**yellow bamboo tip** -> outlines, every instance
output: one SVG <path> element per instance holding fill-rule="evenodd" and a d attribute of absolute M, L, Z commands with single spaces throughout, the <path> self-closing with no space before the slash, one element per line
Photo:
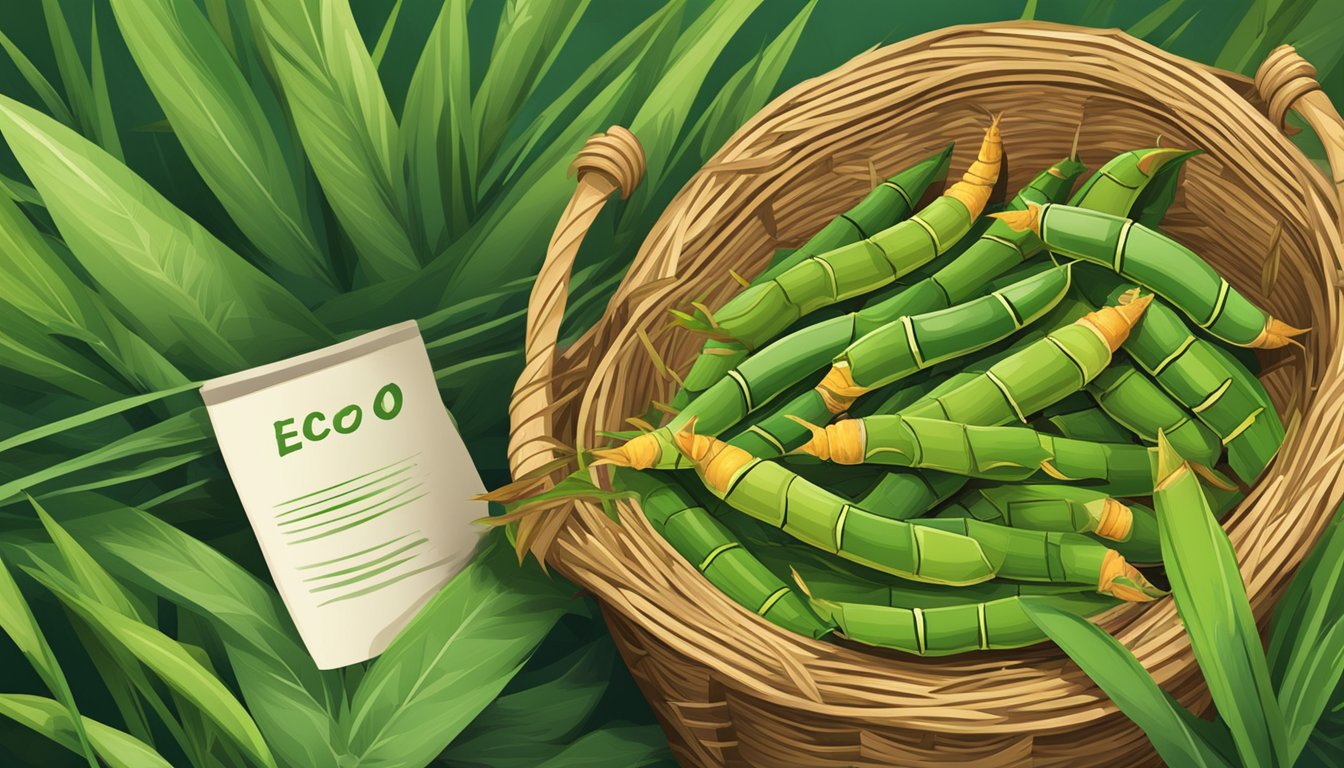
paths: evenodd
<path fill-rule="evenodd" d="M 1030 230 L 1039 235 L 1040 231 L 1040 207 L 1029 204 L 1027 210 L 1020 210 L 1006 211 L 988 214 L 989 216 L 1005 223 L 1014 231 L 1019 232 Z"/>
<path fill-rule="evenodd" d="M 1178 148 L 1159 148 L 1149 152 L 1140 158 L 1136 164 L 1136 168 L 1146 176 L 1151 176 L 1168 162 L 1178 156 L 1184 154 L 1186 150 Z"/>
<path fill-rule="evenodd" d="M 866 393 L 870 389 L 856 384 L 852 376 L 851 369 L 848 365 L 839 364 L 832 367 L 815 389 L 819 394 L 831 415 L 837 415 L 847 410 L 858 397 Z"/>
<path fill-rule="evenodd" d="M 1096 535 L 1114 541 L 1126 541 L 1132 532 L 1133 516 L 1132 510 L 1126 505 L 1114 499 L 1107 498 L 1104 502 L 1102 511 L 1095 530 Z"/>
<path fill-rule="evenodd" d="M 862 419 L 854 419 L 844 420 L 822 428 L 789 413 L 788 418 L 802 425 L 810 431 L 812 436 L 808 443 L 799 448 L 799 452 L 809 454 L 833 463 L 850 465 L 863 463 L 866 443 L 866 433 Z"/>
<path fill-rule="evenodd" d="M 610 465 L 640 470 L 652 468 L 661 457 L 661 447 L 655 435 L 650 432 L 638 436 L 615 448 L 593 450 L 593 455 L 598 458 L 591 464 L 595 466 Z"/>
<path fill-rule="evenodd" d="M 1157 452 L 1156 467 L 1154 471 L 1154 492 L 1161 490 L 1171 483 L 1187 465 L 1186 460 L 1177 452 L 1168 439 L 1164 430 L 1159 429 L 1157 436 Z"/>
<path fill-rule="evenodd" d="M 721 494 L 728 489 L 733 478 L 741 469 L 755 460 L 751 453 L 708 436 L 695 434 L 693 421 L 674 435 L 673 439 L 678 449 L 694 463 L 706 486 L 712 493 Z"/>
<path fill-rule="evenodd" d="M 1104 556 L 1101 566 L 1097 591 L 1128 602 L 1149 602 L 1163 596 L 1164 592 L 1149 582 L 1137 568 L 1127 562 L 1124 557 L 1114 550 L 1108 550 Z"/>
<path fill-rule="evenodd" d="M 1089 326 L 1097 332 L 1112 352 L 1118 350 L 1154 298 L 1152 293 L 1137 298 L 1129 299 L 1123 297 L 1117 305 L 1104 307 L 1081 318 L 1076 322 Z"/>
<path fill-rule="evenodd" d="M 1003 148 L 1000 127 L 1001 114 L 994 116 L 986 131 L 978 152 L 977 158 L 964 173 L 962 179 L 951 186 L 944 192 L 944 196 L 956 199 L 966 207 L 972 218 L 978 217 L 986 204 L 998 179 L 1003 155 Z"/>
<path fill-rule="evenodd" d="M 1281 347 L 1291 343 L 1296 343 L 1293 337 L 1306 333 L 1310 328 L 1300 329 L 1289 325 L 1277 319 L 1271 317 L 1258 337 L 1247 346 L 1251 348 L 1272 349 Z"/>

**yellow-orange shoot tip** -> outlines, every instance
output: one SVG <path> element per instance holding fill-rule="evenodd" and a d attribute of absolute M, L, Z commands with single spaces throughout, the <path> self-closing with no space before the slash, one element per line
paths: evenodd
<path fill-rule="evenodd" d="M 1185 150 L 1178 148 L 1158 148 L 1142 156 L 1136 164 L 1136 168 L 1146 176 L 1151 176 L 1169 161 L 1177 156 L 1184 154 Z"/>
<path fill-rule="evenodd" d="M 1153 299 L 1153 293 L 1127 300 L 1123 296 L 1119 303 L 1113 306 L 1107 306 L 1086 315 L 1076 322 L 1091 328 L 1108 347 L 1111 352 L 1115 352 L 1126 339 Z"/>
<path fill-rule="evenodd" d="M 592 453 L 595 458 L 588 466 L 599 466 L 608 465 L 639 470 L 648 469 L 654 466 L 662 453 L 657 438 L 651 433 L 645 433 L 634 438 L 622 445 L 614 448 L 593 449 Z"/>
<path fill-rule="evenodd" d="M 1256 339 L 1246 346 L 1251 348 L 1268 349 L 1274 349 L 1290 344 L 1297 344 L 1301 346 L 1293 337 L 1309 332 L 1311 328 L 1297 328 L 1271 317 L 1267 322 L 1265 327 Z"/>
<path fill-rule="evenodd" d="M 1039 219 L 1040 207 L 1032 205 L 1025 210 L 1005 211 L 988 214 L 992 218 L 1002 221 L 1014 231 L 1019 232 L 1030 230 L 1039 234 Z"/>

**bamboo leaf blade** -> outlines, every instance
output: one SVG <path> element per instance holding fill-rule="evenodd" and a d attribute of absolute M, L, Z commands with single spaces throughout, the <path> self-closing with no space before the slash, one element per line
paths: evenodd
<path fill-rule="evenodd" d="M 203 667 L 176 641 L 154 628 L 119 614 L 87 597 L 70 591 L 43 572 L 34 570 L 30 574 L 87 623 L 114 639 L 126 650 L 164 681 L 174 693 L 194 705 L 226 736 L 240 748 L 257 764 L 274 768 L 275 760 L 250 715 L 220 680 Z"/>
<path fill-rule="evenodd" d="M 112 768 L 172 768 L 171 764 L 149 745 L 125 732 L 86 717 L 73 721 L 71 715 L 56 701 L 46 697 L 12 693 L 0 694 L 0 713 L 76 753 L 82 751 L 76 733 L 86 732 L 93 750 Z"/>
<path fill-rule="evenodd" d="M 407 193 L 401 171 L 399 131 L 375 68 L 352 16 L 348 0 L 253 0 L 251 7 L 255 9 L 282 90 L 309 161 L 341 226 L 354 244 L 364 276 L 372 282 L 412 274 L 420 267 L 419 250 L 408 235 Z"/>
<path fill-rule="evenodd" d="M 98 497 L 86 495 L 61 500 L 61 508 L 83 514 L 66 518 L 65 524 L 114 575 L 201 615 L 221 637 L 244 698 L 268 744 L 283 764 L 298 766 L 336 764 L 344 751 L 344 742 L 333 713 L 340 695 L 331 682 L 334 678 L 319 671 L 302 644 L 274 590 L 211 547 L 151 515 Z"/>
<path fill-rule="evenodd" d="M 416 66 L 408 90 L 400 127 L 410 191 L 410 216 L 433 254 L 447 246 L 453 236 L 465 231 L 474 211 L 477 169 L 477 144 L 475 121 L 471 118 L 470 41 L 467 36 L 467 0 L 448 0 L 443 5 Z"/>
<path fill-rule="evenodd" d="M 103 290 L 121 320 L 162 351 L 169 360 L 189 374 L 218 375 L 330 344 L 334 339 L 299 301 L 248 263 L 113 158 L 53 119 L 0 95 L 0 131 L 38 189 L 73 254 Z"/>
<path fill-rule="evenodd" d="M 321 251 L 315 231 L 273 128 L 246 79 L 207 18 L 193 5 L 164 0 L 112 0 L 111 4 L 127 46 L 195 168 L 240 229 L 268 261 L 288 273 L 318 283 L 330 291 L 336 286 L 329 264 Z"/>
<path fill-rule="evenodd" d="M 1330 526 L 1301 566 L 1275 611 L 1269 649 L 1270 672 L 1276 684 L 1288 734 L 1289 759 L 1295 761 L 1309 742 L 1323 716 L 1330 708 L 1332 696 L 1337 696 L 1344 673 L 1344 506 L 1340 506 Z"/>
<path fill-rule="evenodd" d="M 1221 718 L 1228 724 L 1238 754 L 1245 765 L 1288 766 L 1285 725 L 1271 683 L 1266 659 L 1231 543 L 1213 514 L 1196 475 L 1183 462 L 1158 482 L 1154 495 L 1163 559 L 1178 612 Z M 1164 467 L 1180 461 L 1159 431 L 1158 465 Z"/>
<path fill-rule="evenodd" d="M 0 201 L 0 269 L 7 277 L 0 285 L 0 301 L 10 304 L 19 313 L 47 327 L 50 333 L 79 341 L 88 346 L 99 359 L 126 381 L 143 390 L 175 387 L 186 382 L 185 377 L 154 348 L 124 325 L 101 298 L 75 275 L 26 216 L 12 202 Z"/>
<path fill-rule="evenodd" d="M 507 0 L 496 33 L 489 64 L 471 105 L 476 127 L 478 156 L 476 167 L 481 168 L 489 165 L 523 103 L 549 69 L 559 51 L 587 10 L 590 0 L 572 0 L 563 4 L 544 0 Z"/>
<path fill-rule="evenodd" d="M 1084 618 L 1058 609 L 1040 598 L 1028 596 L 1019 599 L 1028 617 L 1077 664 L 1098 685 L 1126 716 L 1143 730 L 1157 751 L 1168 764 L 1204 768 L 1232 768 L 1209 741 L 1212 731 L 1211 724 L 1201 721 L 1160 688 L 1130 651 L 1103 630 Z"/>
<path fill-rule="evenodd" d="M 91 5 L 91 41 L 90 45 L 91 75 L 90 83 L 93 111 L 93 119 L 100 145 L 115 158 L 124 161 L 124 154 L 111 105 L 111 98 L 108 88 L 97 22 L 97 5 Z"/>
<path fill-rule="evenodd" d="M 540 768 L 633 768 L 671 761 L 672 757 L 667 745 L 667 737 L 657 725 L 609 725 L 585 735 L 568 746 L 561 753 L 541 764 Z"/>
<path fill-rule="evenodd" d="M 0 557 L 0 630 L 4 631 L 27 659 L 47 687 L 60 702 L 53 702 L 67 717 L 74 735 L 73 746 L 66 745 L 73 751 L 84 755 L 92 768 L 97 768 L 98 763 L 67 679 L 28 604 L 7 566 L 4 559 Z"/>
<path fill-rule="evenodd" d="M 449 744 L 506 686 L 561 615 L 569 610 L 571 599 L 564 587 L 533 568 L 519 568 L 508 549 L 496 538 L 436 595 L 372 665 L 354 695 L 346 725 L 351 748 L 360 765 L 371 768 L 426 764 Z"/>
<path fill-rule="evenodd" d="M 54 118 L 67 125 L 73 125 L 74 119 L 62 98 L 51 83 L 24 53 L 4 32 L 0 29 L 0 48 L 3 48 L 25 81 L 36 94 L 47 110 Z"/>

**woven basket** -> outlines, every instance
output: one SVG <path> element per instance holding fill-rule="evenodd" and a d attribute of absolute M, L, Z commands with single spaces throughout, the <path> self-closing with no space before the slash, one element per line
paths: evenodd
<path fill-rule="evenodd" d="M 1201 254 L 1246 295 L 1292 325 L 1313 327 L 1302 349 L 1278 350 L 1265 358 L 1264 381 L 1289 430 L 1277 462 L 1225 524 L 1239 556 L 1255 615 L 1261 624 L 1344 495 L 1344 370 L 1341 366 L 1341 193 L 1344 168 L 1344 124 L 1316 83 L 1312 67 L 1285 46 L 1271 54 L 1254 81 L 1178 58 L 1118 32 L 1028 22 L 945 29 L 865 54 L 780 96 L 742 127 L 673 200 L 648 236 L 600 323 L 567 350 L 554 346 L 572 259 L 589 224 L 613 190 L 628 194 L 643 172 L 638 142 L 622 128 L 594 138 L 575 161 L 579 187 L 558 228 L 530 304 L 526 370 L 515 393 L 510 458 L 515 477 L 545 471 L 645 409 L 651 399 L 668 399 L 670 386 L 637 336 L 642 328 L 666 361 L 688 364 L 703 339 L 667 327 L 667 309 L 705 292 L 717 307 L 735 290 L 724 279 L 730 267 L 747 276 L 761 270 L 775 249 L 795 247 L 881 179 L 955 139 L 954 169 L 967 166 L 990 112 L 1002 111 L 1009 190 L 1066 153 L 1081 118 L 1081 158 L 1094 170 L 1117 152 L 1155 144 L 1206 150 L 1188 164 L 1182 192 L 1162 228 Z M 1053 645 L 925 659 L 812 640 L 776 628 L 725 598 L 654 532 L 633 505 L 621 509 L 619 526 L 590 504 L 577 503 L 525 519 L 519 529 L 521 544 L 597 597 L 626 662 L 659 717 L 683 765 L 1007 765 L 1134 766 L 1160 763 L 1140 731 Z M 1198 712 L 1211 703 L 1171 600 L 1115 608 L 1097 620 L 1131 650 L 1164 688 Z M 1284 137 L 1284 114 L 1291 107 L 1321 135 L 1337 177 L 1333 183 Z M 1282 223 L 1280 269 L 1266 296 L 1261 287 L 1272 230 Z"/>

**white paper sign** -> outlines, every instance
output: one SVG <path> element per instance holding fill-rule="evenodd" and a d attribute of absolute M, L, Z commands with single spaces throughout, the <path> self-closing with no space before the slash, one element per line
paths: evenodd
<path fill-rule="evenodd" d="M 317 667 L 327 670 L 359 662 L 380 654 L 423 604 L 468 562 L 484 528 L 471 522 L 488 514 L 486 503 L 470 500 L 484 490 L 465 447 L 441 401 L 424 343 L 413 320 L 297 357 L 209 381 L 201 389 L 225 461 L 279 591 Z"/>

